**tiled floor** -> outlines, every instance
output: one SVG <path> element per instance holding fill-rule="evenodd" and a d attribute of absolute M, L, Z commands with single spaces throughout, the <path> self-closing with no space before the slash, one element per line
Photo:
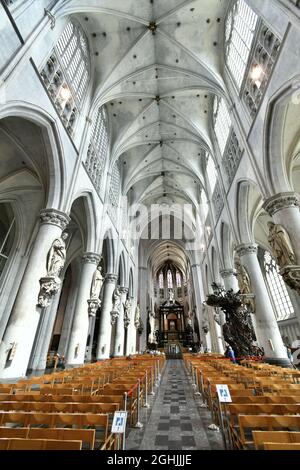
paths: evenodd
<path fill-rule="evenodd" d="M 207 409 L 200 408 L 201 400 L 194 398 L 192 386 L 183 362 L 182 360 L 168 360 L 162 375 L 161 383 L 155 398 L 150 401 L 151 409 L 146 411 L 142 416 L 142 422 L 144 426 L 142 430 L 129 430 L 126 448 L 138 450 L 200 450 L 223 449 L 221 433 L 208 430 L 208 427 L 211 422 L 210 414 Z"/>

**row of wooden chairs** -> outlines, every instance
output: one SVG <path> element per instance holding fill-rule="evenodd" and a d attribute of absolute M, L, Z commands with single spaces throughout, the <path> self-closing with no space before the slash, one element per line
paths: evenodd
<path fill-rule="evenodd" d="M 241 365 L 233 364 L 229 361 L 225 361 L 215 357 L 207 358 L 189 356 L 184 358 L 187 367 L 191 373 L 195 384 L 195 389 L 201 393 L 203 399 L 207 404 L 212 414 L 212 418 L 215 424 L 221 425 L 220 409 L 216 389 L 216 384 L 227 384 L 232 398 L 232 404 L 221 404 L 225 434 L 229 437 L 230 446 L 235 449 L 274 449 L 283 447 L 296 449 L 300 441 L 300 385 L 295 378 L 299 375 L 286 373 L 279 367 L 254 363 L 254 367 L 250 367 L 249 363 Z M 273 441 L 274 433 L 281 433 L 276 435 L 277 439 Z M 260 432 L 266 434 L 255 434 Z"/>

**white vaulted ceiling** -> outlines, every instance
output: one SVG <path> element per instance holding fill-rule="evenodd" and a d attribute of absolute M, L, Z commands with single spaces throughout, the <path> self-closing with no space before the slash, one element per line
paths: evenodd
<path fill-rule="evenodd" d="M 111 162 L 119 160 L 123 169 L 122 194 L 130 194 L 130 202 L 140 202 L 148 205 L 154 203 L 199 203 L 199 191 L 204 183 L 202 171 L 206 151 L 212 152 L 212 103 L 214 95 L 224 95 L 224 83 L 222 78 L 224 47 L 224 21 L 230 0 L 97 0 L 81 1 L 69 1 L 65 12 L 77 15 L 88 34 L 93 57 L 95 105 L 107 104 L 112 132 L 112 143 Z"/>

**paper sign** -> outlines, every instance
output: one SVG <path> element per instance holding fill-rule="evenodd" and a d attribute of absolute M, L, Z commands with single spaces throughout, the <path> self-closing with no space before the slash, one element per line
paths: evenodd
<path fill-rule="evenodd" d="M 127 416 L 127 412 L 123 411 L 119 411 L 114 413 L 114 417 L 113 421 L 112 428 L 111 432 L 114 433 L 121 434 L 125 433 Z"/>
<path fill-rule="evenodd" d="M 232 400 L 228 387 L 228 385 L 223 385 L 218 384 L 216 387 L 220 403 L 231 403 L 232 401 Z"/>

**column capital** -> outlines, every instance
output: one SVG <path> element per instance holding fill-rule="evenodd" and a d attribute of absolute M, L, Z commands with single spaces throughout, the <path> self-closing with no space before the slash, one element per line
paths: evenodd
<path fill-rule="evenodd" d="M 233 276 L 236 276 L 236 270 L 231 268 L 227 269 L 224 269 L 220 271 L 220 274 L 223 279 Z"/>
<path fill-rule="evenodd" d="M 111 283 L 116 284 L 117 280 L 118 280 L 118 276 L 116 274 L 108 273 L 107 273 L 105 277 L 105 282 L 107 283 Z"/>
<path fill-rule="evenodd" d="M 62 229 L 63 230 L 65 230 L 71 219 L 68 215 L 62 212 L 55 209 L 44 209 L 40 211 L 40 224 L 48 224 L 55 225 Z"/>
<path fill-rule="evenodd" d="M 99 254 L 91 252 L 86 252 L 85 254 L 84 252 L 82 259 L 84 263 L 86 263 L 98 265 L 101 259 L 101 257 Z"/>
<path fill-rule="evenodd" d="M 263 208 L 268 212 L 271 217 L 277 212 L 287 208 L 299 208 L 300 204 L 299 195 L 294 192 L 282 192 L 284 193 L 279 193 L 266 200 L 263 205 Z"/>
<path fill-rule="evenodd" d="M 243 244 L 239 245 L 235 248 L 238 256 L 241 257 L 248 254 L 257 254 L 257 250 L 258 248 L 257 244 L 253 243 L 246 243 L 248 244 Z"/>
<path fill-rule="evenodd" d="M 120 287 L 119 290 L 121 294 L 128 294 L 129 289 L 126 287 Z"/>

